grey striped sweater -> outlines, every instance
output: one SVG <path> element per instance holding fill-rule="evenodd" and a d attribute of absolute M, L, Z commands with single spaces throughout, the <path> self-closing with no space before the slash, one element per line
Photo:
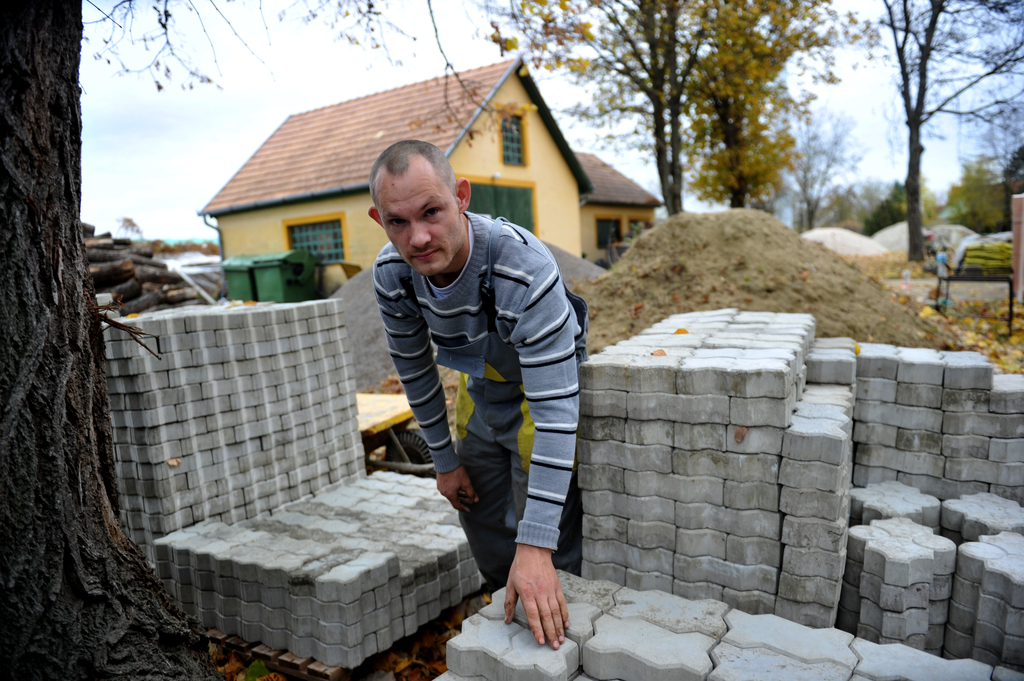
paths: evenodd
<path fill-rule="evenodd" d="M 517 542 L 555 549 L 558 541 L 558 525 L 570 481 L 574 461 L 579 398 L 576 346 L 585 342 L 552 255 L 538 239 L 525 230 L 495 225 L 499 240 L 492 266 L 492 283 L 495 292 L 496 330 L 502 340 L 518 352 L 523 388 L 535 426 L 526 509 L 518 531 Z M 480 278 L 486 275 L 491 220 L 467 213 L 474 232 L 474 249 L 465 273 L 456 289 L 442 300 L 431 294 L 426 279 L 405 263 L 390 243 L 382 249 L 375 262 L 373 273 L 375 292 L 385 326 L 390 352 L 415 417 L 425 435 L 438 473 L 451 471 L 459 466 L 448 426 L 445 398 L 431 346 L 431 340 L 440 348 L 465 345 L 487 335 L 487 320 L 480 294 Z M 410 277 L 418 300 L 413 302 L 401 279 Z"/>

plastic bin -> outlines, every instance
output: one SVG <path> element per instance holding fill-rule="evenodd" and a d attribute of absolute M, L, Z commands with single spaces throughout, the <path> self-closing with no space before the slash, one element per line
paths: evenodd
<path fill-rule="evenodd" d="M 254 256 L 236 256 L 222 261 L 222 268 L 224 272 L 227 285 L 229 298 L 234 300 L 253 301 L 258 300 L 256 284 L 253 269 Z"/>
<path fill-rule="evenodd" d="M 262 255 L 252 257 L 252 267 L 255 278 L 256 290 L 259 301 L 272 301 L 282 303 L 307 301 L 316 298 L 316 280 L 317 258 L 306 250 L 292 250 L 286 252 Z"/>

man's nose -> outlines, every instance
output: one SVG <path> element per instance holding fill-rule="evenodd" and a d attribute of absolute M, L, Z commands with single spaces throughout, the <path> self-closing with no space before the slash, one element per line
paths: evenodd
<path fill-rule="evenodd" d="M 431 236 L 429 230 L 425 224 L 413 222 L 410 226 L 410 230 L 409 243 L 412 248 L 419 249 L 425 247 L 431 242 Z"/>

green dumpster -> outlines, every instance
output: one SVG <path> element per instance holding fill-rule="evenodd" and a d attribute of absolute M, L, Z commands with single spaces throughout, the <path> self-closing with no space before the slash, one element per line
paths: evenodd
<path fill-rule="evenodd" d="M 234 300 L 253 301 L 258 300 L 253 268 L 253 262 L 254 256 L 236 256 L 223 261 L 222 265 L 228 288 L 229 298 Z"/>
<path fill-rule="evenodd" d="M 292 250 L 286 252 L 254 256 L 252 262 L 259 301 L 272 301 L 281 303 L 306 301 L 316 297 L 316 280 L 317 258 L 310 252 L 302 250 Z"/>

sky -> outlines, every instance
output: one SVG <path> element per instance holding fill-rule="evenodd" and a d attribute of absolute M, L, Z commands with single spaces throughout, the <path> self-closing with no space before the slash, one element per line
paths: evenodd
<path fill-rule="evenodd" d="M 386 33 L 387 51 L 341 40 L 323 20 L 304 23 L 295 4 L 247 1 L 211 4 L 205 0 L 179 5 L 174 20 L 182 52 L 217 84 L 181 89 L 186 80 L 182 67 L 171 61 L 171 81 L 159 92 L 148 73 L 123 73 L 117 60 L 104 50 L 111 35 L 122 33 L 104 17 L 115 3 L 110 0 L 87 0 L 83 6 L 86 28 L 81 67 L 83 133 L 82 221 L 96 225 L 98 232 L 116 231 L 123 217 L 133 218 L 148 239 L 216 239 L 216 234 L 197 213 L 289 115 L 439 76 L 445 68 L 424 2 L 393 0 L 387 7 L 397 26 Z M 837 55 L 838 86 L 811 86 L 819 106 L 855 120 L 851 142 L 862 160 L 843 180 L 902 180 L 906 175 L 905 127 L 896 104 L 893 68 L 880 58 L 869 60 L 851 49 Z M 653 159 L 637 151 L 603 148 L 599 141 L 605 132 L 575 122 L 563 111 L 588 95 L 557 72 L 533 71 L 534 77 L 573 149 L 598 155 L 657 196 L 661 196 Z M 434 0 L 440 40 L 449 59 L 459 71 L 500 61 L 504 58 L 486 37 L 491 30 L 485 17 L 471 5 L 451 0 Z M 931 190 L 942 193 L 959 179 L 961 164 L 981 152 L 970 129 L 961 129 L 955 120 L 939 120 L 925 139 L 923 173 Z M 117 17 L 126 34 L 117 45 L 117 55 L 129 68 L 139 68 L 153 60 L 154 47 L 141 39 L 154 26 L 147 3 L 138 3 L 142 11 L 128 23 Z M 725 209 L 684 196 L 685 210 L 697 211 Z M 836 0 L 837 7 L 872 9 L 873 4 Z M 281 8 L 293 7 L 280 19 Z"/>

